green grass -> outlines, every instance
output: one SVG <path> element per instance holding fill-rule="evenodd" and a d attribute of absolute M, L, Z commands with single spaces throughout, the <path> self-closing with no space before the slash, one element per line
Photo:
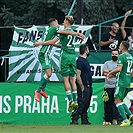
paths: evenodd
<path fill-rule="evenodd" d="M 118 125 L 105 126 L 101 125 L 20 125 L 4 124 L 0 124 L 0 133 L 12 133 L 10 132 L 17 133 L 133 133 L 133 126 L 125 127 L 121 127 Z"/>

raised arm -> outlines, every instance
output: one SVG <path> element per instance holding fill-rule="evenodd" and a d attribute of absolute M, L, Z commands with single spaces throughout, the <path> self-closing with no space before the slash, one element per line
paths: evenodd
<path fill-rule="evenodd" d="M 125 39 L 127 35 L 125 30 L 125 26 L 128 16 L 131 14 L 132 10 L 130 10 L 126 12 L 125 15 L 125 16 L 122 22 L 121 26 L 121 30 L 123 39 Z"/>

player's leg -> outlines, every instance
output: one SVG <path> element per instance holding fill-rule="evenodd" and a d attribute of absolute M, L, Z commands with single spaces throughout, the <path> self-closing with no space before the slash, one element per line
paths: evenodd
<path fill-rule="evenodd" d="M 73 100 L 76 104 L 77 102 L 77 89 L 75 81 L 75 78 L 71 76 L 70 77 L 70 83 L 72 88 L 72 92 Z"/>
<path fill-rule="evenodd" d="M 75 104 L 74 107 L 75 105 L 74 109 L 75 108 L 78 106 L 77 101 L 77 87 L 75 81 L 75 79 L 76 69 L 77 71 L 76 67 L 76 63 L 75 54 L 71 60 L 71 61 L 69 65 L 69 71 L 70 69 L 69 73 L 70 81 L 69 79 L 71 86 L 73 96 L 73 100 Z"/>
<path fill-rule="evenodd" d="M 119 126 L 129 126 L 130 124 L 127 118 L 124 107 L 123 108 L 123 103 L 121 99 L 117 98 L 115 98 L 115 102 L 116 106 L 117 107 L 120 114 L 123 120 L 122 124 Z"/>
<path fill-rule="evenodd" d="M 69 105 L 68 110 L 70 113 L 73 109 L 73 104 L 74 104 L 71 92 L 71 88 L 70 81 L 68 80 L 70 80 L 69 76 L 70 68 L 69 66 L 70 62 L 70 54 L 64 52 L 62 53 L 61 64 L 61 71 L 60 72 L 63 78 L 64 84 L 64 86 L 68 100 L 69 100 Z"/>
<path fill-rule="evenodd" d="M 52 73 L 52 69 L 50 68 L 48 69 L 47 70 L 46 68 L 45 73 L 40 82 L 40 86 L 39 89 L 40 93 L 43 97 L 48 98 L 48 97 L 45 90 L 47 83 L 48 82 L 50 77 L 51 77 Z M 40 90 L 41 90 L 41 91 L 40 92 Z"/>
<path fill-rule="evenodd" d="M 112 124 L 116 124 L 114 125 L 118 124 L 121 124 L 122 120 L 122 118 L 118 111 L 118 110 L 114 102 L 114 96 L 115 88 L 112 88 L 113 94 L 112 95 L 112 99 L 113 105 L 112 103 L 113 109 L 113 120 Z"/>
<path fill-rule="evenodd" d="M 48 56 L 45 55 L 45 57 L 44 57 L 44 53 L 42 53 L 40 52 L 38 56 L 40 62 L 42 66 L 42 68 L 45 73 L 41 79 L 39 84 L 39 88 L 35 91 L 35 97 L 36 101 L 40 102 L 40 94 L 46 98 L 48 98 L 47 94 L 46 96 L 45 88 L 49 78 L 51 77 L 52 73 L 51 64 Z"/>
<path fill-rule="evenodd" d="M 73 111 L 71 116 L 71 120 L 70 124 L 78 124 L 78 120 L 83 111 L 84 104 L 85 106 L 84 100 L 81 89 L 77 82 L 76 83 L 77 89 L 78 99 L 77 97 L 78 104 L 78 108 Z"/>
<path fill-rule="evenodd" d="M 68 110 L 70 113 L 73 109 L 73 105 L 74 103 L 72 97 L 71 91 L 71 87 L 69 81 L 69 76 L 63 76 L 64 87 L 66 92 L 66 95 L 69 101 L 69 105 Z"/>
<path fill-rule="evenodd" d="M 129 126 L 130 124 L 129 120 L 127 118 L 125 110 L 123 105 L 123 101 L 122 101 L 124 97 L 124 88 L 120 87 L 116 87 L 115 94 L 114 95 L 116 107 L 117 107 L 120 114 L 123 120 L 122 124 L 119 126 Z"/>
<path fill-rule="evenodd" d="M 64 87 L 66 92 L 66 95 L 69 101 L 72 101 L 72 96 L 71 91 L 70 87 L 71 89 L 69 81 L 69 76 L 63 76 Z"/>

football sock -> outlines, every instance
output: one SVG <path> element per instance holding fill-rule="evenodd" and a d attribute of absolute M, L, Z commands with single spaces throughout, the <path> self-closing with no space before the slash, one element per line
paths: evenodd
<path fill-rule="evenodd" d="M 46 74 L 45 73 L 44 78 L 43 76 L 40 82 L 39 87 L 37 91 L 38 92 L 42 91 L 40 90 L 45 90 L 46 84 L 47 86 L 48 78 Z"/>
<path fill-rule="evenodd" d="M 115 105 L 117 106 L 115 107 L 117 107 L 120 114 L 123 120 L 126 120 L 127 118 L 125 110 L 123 106 L 123 103 L 119 103 Z"/>
<path fill-rule="evenodd" d="M 77 102 L 77 91 L 73 91 L 72 93 L 73 97 L 73 101 L 76 102 Z"/>
<path fill-rule="evenodd" d="M 130 116 L 132 115 L 131 111 L 129 109 L 126 105 L 126 104 L 123 103 L 123 107 L 124 107 L 126 113 Z"/>
<path fill-rule="evenodd" d="M 72 101 L 72 97 L 71 92 L 69 89 L 67 92 L 66 90 L 66 94 L 69 101 Z"/>

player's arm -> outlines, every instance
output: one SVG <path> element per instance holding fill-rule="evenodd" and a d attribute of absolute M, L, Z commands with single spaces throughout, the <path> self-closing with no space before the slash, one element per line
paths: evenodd
<path fill-rule="evenodd" d="M 83 92 L 84 89 L 84 87 L 80 74 L 81 76 L 81 70 L 77 69 L 76 79 L 77 79 L 78 84 Z"/>
<path fill-rule="evenodd" d="M 121 72 L 122 68 L 122 65 L 118 65 L 116 69 L 113 70 L 107 74 L 107 78 L 110 78 L 117 73 Z"/>
<path fill-rule="evenodd" d="M 35 41 L 34 46 L 45 45 L 46 46 L 55 44 L 59 39 L 56 37 L 54 39 L 42 42 L 36 42 Z"/>
<path fill-rule="evenodd" d="M 72 31 L 59 30 L 58 29 L 57 33 L 60 34 L 72 35 L 76 36 L 81 39 L 85 39 L 86 38 L 84 34 Z"/>
<path fill-rule="evenodd" d="M 53 46 L 58 47 L 56 48 L 61 48 L 60 44 L 53 44 Z"/>

